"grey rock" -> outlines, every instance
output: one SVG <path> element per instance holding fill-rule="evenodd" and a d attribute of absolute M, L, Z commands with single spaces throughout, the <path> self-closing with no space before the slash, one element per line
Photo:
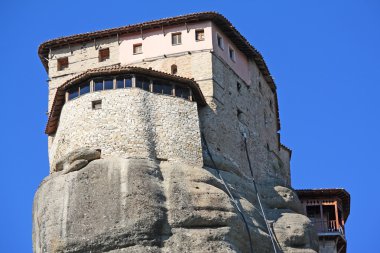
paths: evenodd
<path fill-rule="evenodd" d="M 66 172 L 70 170 L 73 171 L 72 164 L 73 163 L 78 160 L 86 160 L 89 162 L 96 159 L 100 159 L 102 153 L 98 150 L 86 148 L 81 148 L 73 151 L 69 153 L 56 162 L 54 171 L 58 172 L 59 171 L 66 171 Z M 77 162 L 75 166 L 79 166 Z"/>
<path fill-rule="evenodd" d="M 65 174 L 75 171 L 79 170 L 85 167 L 89 162 L 90 161 L 86 160 L 80 159 L 82 160 L 77 160 L 70 164 L 68 168 L 62 172 Z"/>
<path fill-rule="evenodd" d="M 283 213 L 279 219 L 275 222 L 273 226 L 276 236 L 280 242 L 282 246 L 286 249 L 290 248 L 300 249 L 301 247 L 304 251 L 307 249 L 311 252 L 317 252 L 318 247 L 318 243 L 316 233 L 310 220 L 305 216 L 300 214 L 294 213 Z M 289 252 L 295 252 L 294 250 Z"/>
<path fill-rule="evenodd" d="M 261 185 L 260 189 L 260 193 L 263 199 L 268 206 L 269 208 L 286 209 L 290 209 L 294 211 L 295 212 L 303 214 L 304 212 L 303 207 L 299 200 L 297 195 L 296 194 L 292 189 L 282 186 L 276 186 L 272 187 L 272 186 Z"/>
<path fill-rule="evenodd" d="M 216 170 L 167 161 L 159 163 L 148 159 L 133 159 L 111 158 L 94 160 L 86 165 L 87 160 L 77 154 L 76 159 L 68 158 L 70 169 L 54 173 L 43 181 L 35 195 L 33 211 L 33 245 L 35 253 L 46 252 L 52 253 L 107 252 L 113 253 L 134 252 L 250 252 L 251 244 L 253 252 L 273 252 L 272 246 L 265 222 L 259 209 L 256 195 L 251 179 L 226 171 L 220 171 L 219 175 Z M 274 232 L 285 252 L 297 252 L 301 245 L 308 252 L 314 252 L 313 236 L 309 220 L 304 216 L 292 210 L 296 199 L 288 198 L 288 194 L 293 194 L 289 188 L 268 186 L 272 191 L 271 195 L 265 200 L 264 207 L 268 215 L 273 221 Z M 247 222 L 249 233 L 243 220 L 229 196 L 220 175 L 233 194 Z M 287 206 L 289 209 L 277 209 L 276 204 L 282 208 Z M 63 173 L 76 170 L 76 173 Z M 290 230 L 287 226 L 294 223 Z"/>

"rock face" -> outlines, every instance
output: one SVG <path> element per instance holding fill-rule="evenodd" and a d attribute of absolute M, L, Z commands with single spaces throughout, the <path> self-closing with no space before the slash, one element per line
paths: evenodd
<path fill-rule="evenodd" d="M 33 234 L 34 252 L 110 252 L 114 253 L 131 252 L 274 252 L 267 228 L 260 211 L 255 191 L 251 180 L 235 173 L 224 171 L 220 172 L 243 213 L 249 229 L 249 235 L 241 216 L 231 200 L 216 170 L 208 167 L 200 167 L 167 161 L 162 162 L 145 159 L 128 159 L 116 157 L 101 159 L 99 151 L 83 149 L 68 156 L 56 166 L 67 172 L 58 172 L 51 175 L 42 182 L 35 196 L 33 211 Z M 316 252 L 317 248 L 316 236 L 307 217 L 301 214 L 302 210 L 298 198 L 292 190 L 283 186 L 265 184 L 259 185 L 259 192 L 265 193 L 261 197 L 269 223 L 274 232 L 278 252 Z M 86 166 L 68 170 L 63 168 L 71 168 L 79 162 Z"/>

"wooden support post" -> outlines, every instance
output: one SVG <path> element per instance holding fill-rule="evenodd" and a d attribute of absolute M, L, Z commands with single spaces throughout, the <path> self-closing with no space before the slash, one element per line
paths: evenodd
<path fill-rule="evenodd" d="M 338 205 L 337 201 L 334 201 L 335 211 L 336 220 L 335 218 L 336 222 L 335 220 L 336 223 L 336 229 L 339 229 L 340 225 L 339 224 L 338 209 Z"/>

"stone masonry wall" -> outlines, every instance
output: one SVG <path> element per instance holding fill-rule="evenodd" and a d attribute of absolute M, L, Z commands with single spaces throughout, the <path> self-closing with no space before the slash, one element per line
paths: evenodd
<path fill-rule="evenodd" d="M 191 54 L 185 53 L 176 55 L 158 58 L 150 61 L 145 61 L 137 63 L 132 64 L 132 66 L 137 66 L 145 68 L 151 68 L 155 70 L 162 71 L 167 73 L 171 73 L 171 66 L 176 64 L 177 68 L 177 75 L 188 78 L 193 78 L 199 85 L 201 89 L 204 96 L 212 96 L 213 92 L 212 78 L 213 74 L 212 69 L 212 54 L 208 51 L 201 52 L 194 52 Z"/>
<path fill-rule="evenodd" d="M 154 94 L 135 88 L 130 88 L 90 93 L 68 102 L 64 105 L 60 119 L 60 123 L 51 147 L 49 155 L 52 173 L 55 162 L 70 151 L 83 147 L 101 149 L 102 157 L 116 156 L 124 158 L 143 158 L 184 161 L 190 164 L 203 165 L 199 128 L 199 123 L 196 103 L 179 98 L 162 95 Z M 102 100 L 102 109 L 92 109 L 92 101 Z"/>
<path fill-rule="evenodd" d="M 246 85 L 224 61 L 215 55 L 213 55 L 213 89 L 214 93 L 212 97 L 208 97 L 208 106 L 200 110 L 200 119 L 202 131 L 204 131 L 208 139 L 208 143 L 213 154 L 220 163 L 219 165 L 235 172 L 246 176 L 250 175 L 242 132 L 246 133 L 248 139 L 247 144 L 250 157 L 253 165 L 254 177 L 262 181 L 269 181 L 273 184 L 277 184 L 289 186 L 290 182 L 289 173 L 289 161 L 285 154 L 280 154 L 280 150 L 277 133 L 275 100 L 274 95 L 259 73 L 254 63 L 250 62 L 251 74 L 251 86 Z"/>
<path fill-rule="evenodd" d="M 219 165 L 242 175 L 250 175 L 243 138 L 241 132 L 247 132 L 250 157 L 254 166 L 255 177 L 283 185 L 290 186 L 290 158 L 287 151 L 280 149 L 277 132 L 276 105 L 274 95 L 269 86 L 265 81 L 254 62 L 249 62 L 251 85 L 247 85 L 233 70 L 227 63 L 212 52 L 197 52 L 190 55 L 186 54 L 143 62 L 134 64 L 134 66 L 149 68 L 170 73 L 171 64 L 176 64 L 178 68 L 178 75 L 194 79 L 199 85 L 206 99 L 208 106 L 199 109 L 201 127 L 205 134 L 212 153 L 220 163 Z M 238 82 L 240 83 L 240 91 L 237 87 Z"/>

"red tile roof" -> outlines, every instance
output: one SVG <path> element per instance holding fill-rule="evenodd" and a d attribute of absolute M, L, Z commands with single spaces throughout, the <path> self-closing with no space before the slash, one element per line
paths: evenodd
<path fill-rule="evenodd" d="M 115 65 L 115 66 L 92 69 L 88 70 L 81 74 L 74 77 L 58 87 L 54 98 L 53 103 L 45 130 L 45 134 L 51 134 L 55 133 L 58 127 L 59 120 L 62 109 L 65 102 L 65 93 L 70 87 L 88 79 L 93 77 L 102 76 L 122 74 L 139 74 L 146 75 L 152 77 L 161 78 L 167 80 L 175 81 L 186 85 L 191 88 L 193 93 L 194 99 L 200 106 L 206 105 L 206 101 L 200 89 L 198 84 L 192 79 L 187 78 L 169 74 L 164 72 L 139 67 L 129 66 L 123 66 Z"/>

